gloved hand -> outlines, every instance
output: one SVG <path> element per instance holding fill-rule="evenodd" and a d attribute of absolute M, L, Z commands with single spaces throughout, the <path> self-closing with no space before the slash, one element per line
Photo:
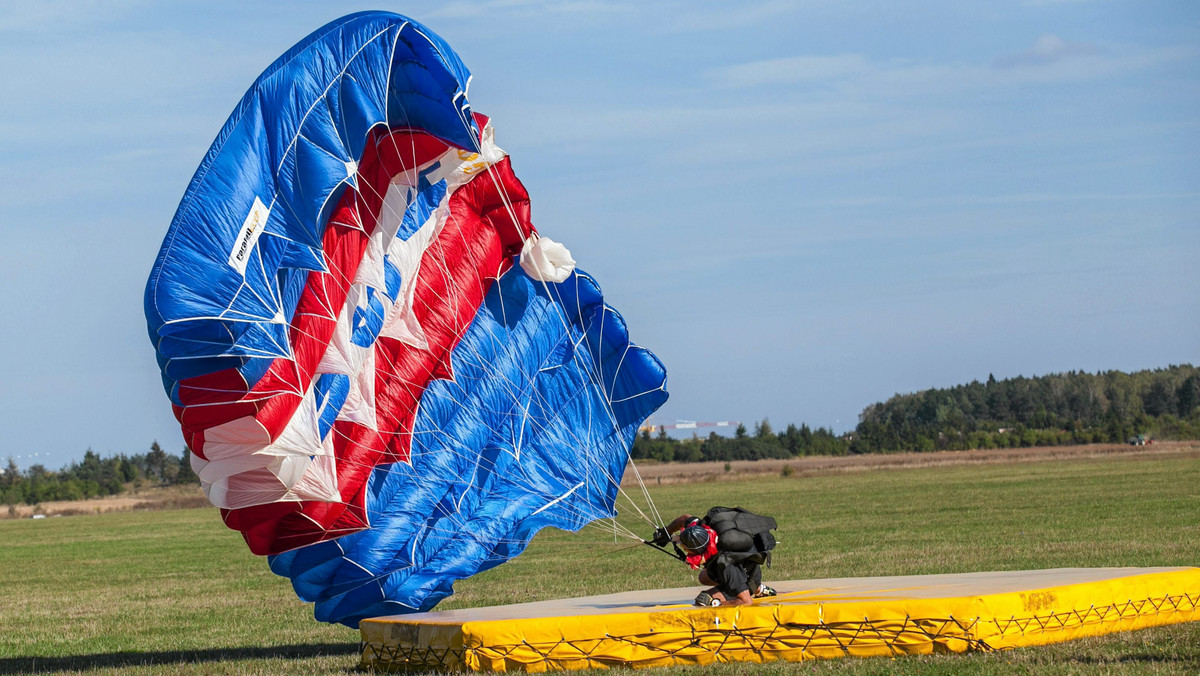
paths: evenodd
<path fill-rule="evenodd" d="M 662 527 L 659 527 L 655 529 L 651 543 L 659 547 L 664 547 L 671 542 L 670 536 L 666 529 Z"/>

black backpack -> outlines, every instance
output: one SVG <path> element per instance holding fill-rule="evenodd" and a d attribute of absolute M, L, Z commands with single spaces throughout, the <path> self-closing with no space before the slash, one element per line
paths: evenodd
<path fill-rule="evenodd" d="M 770 553 L 776 545 L 776 540 L 771 531 L 778 527 L 774 518 L 755 514 L 741 508 L 712 507 L 702 520 L 718 534 L 718 549 L 731 562 L 750 560 L 756 563 L 770 565 Z"/>

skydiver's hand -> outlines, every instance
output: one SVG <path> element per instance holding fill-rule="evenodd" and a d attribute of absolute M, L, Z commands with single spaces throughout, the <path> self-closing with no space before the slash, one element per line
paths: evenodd
<path fill-rule="evenodd" d="M 651 543 L 659 547 L 664 547 L 669 544 L 671 539 L 669 534 L 665 528 L 661 527 L 655 529 Z"/>

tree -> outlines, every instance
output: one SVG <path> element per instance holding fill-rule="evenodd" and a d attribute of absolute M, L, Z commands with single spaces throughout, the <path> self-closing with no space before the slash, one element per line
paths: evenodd
<path fill-rule="evenodd" d="M 802 453 L 801 440 L 799 429 L 793 424 L 789 424 L 784 432 L 780 434 L 780 441 L 784 448 L 791 455 L 796 457 Z"/>
<path fill-rule="evenodd" d="M 764 439 L 774 435 L 773 429 L 768 419 L 764 418 L 761 422 L 755 424 L 755 438 Z"/>
<path fill-rule="evenodd" d="M 1200 404 L 1200 374 L 1193 374 L 1182 382 L 1176 393 L 1176 405 L 1179 416 L 1185 418 L 1190 416 Z"/>
<path fill-rule="evenodd" d="M 70 469 L 70 475 L 80 479 L 98 479 L 101 471 L 101 464 L 99 456 L 89 447 L 85 452 L 82 462 L 73 464 Z"/>
<path fill-rule="evenodd" d="M 1193 424 L 1173 419 L 1172 414 L 1187 418 L 1183 411 L 1196 411 L 1200 404 L 1200 370 L 1188 365 L 1131 373 L 1115 371 L 1094 373 L 1077 372 L 998 380 L 991 374 L 985 384 L 974 381 L 967 385 L 896 395 L 882 403 L 871 404 L 861 412 L 850 450 L 856 453 L 930 449 L 960 449 L 994 444 L 1003 447 L 1060 444 L 1072 439 L 1075 443 L 1098 443 L 1109 439 L 1123 441 L 1127 432 L 1161 434 L 1162 438 L 1194 438 Z M 1022 426 L 1032 431 L 1002 434 L 1000 430 Z"/>
<path fill-rule="evenodd" d="M 802 423 L 799 431 L 801 447 L 804 451 L 807 455 L 812 444 L 812 431 L 806 423 Z"/>
<path fill-rule="evenodd" d="M 191 449 L 185 446 L 179 464 L 179 472 L 175 479 L 175 484 L 199 484 L 199 479 L 192 468 L 191 461 Z"/>
<path fill-rule="evenodd" d="M 1176 409 L 1176 391 L 1166 382 L 1161 379 L 1151 384 L 1143 399 L 1143 407 L 1145 414 L 1156 417 L 1164 414 L 1171 413 Z"/>
<path fill-rule="evenodd" d="M 160 482 L 165 481 L 165 476 L 167 460 L 167 456 L 155 439 L 146 458 L 147 473 L 149 477 Z"/>
<path fill-rule="evenodd" d="M 987 398 L 988 410 L 988 415 L 992 420 L 1003 421 L 1009 421 L 1011 418 L 1011 410 L 1009 400 L 1009 394 L 1006 380 L 1003 384 L 998 383 L 993 387 L 989 387 Z"/>
<path fill-rule="evenodd" d="M 14 459 L 9 457 L 7 465 L 0 477 L 0 489 L 6 489 L 16 484 L 21 478 L 21 472 Z"/>

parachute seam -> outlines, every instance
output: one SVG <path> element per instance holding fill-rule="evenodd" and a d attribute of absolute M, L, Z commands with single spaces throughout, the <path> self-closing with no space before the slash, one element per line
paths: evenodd
<path fill-rule="evenodd" d="M 194 192 L 211 171 L 215 158 L 223 148 L 232 130 L 241 124 L 246 112 L 247 94 L 240 103 L 236 113 L 236 119 L 232 115 L 222 128 L 220 144 L 214 143 L 206 154 L 203 164 L 203 171 L 194 176 L 177 211 L 177 216 L 192 208 Z M 255 80 L 255 84 L 266 81 L 274 77 L 296 59 L 310 45 L 321 41 L 328 35 L 342 28 L 360 15 L 351 15 L 344 20 L 331 24 L 323 31 L 289 50 L 292 57 L 279 60 L 269 73 L 265 73 Z M 154 289 L 153 295 L 155 312 L 161 318 L 158 300 L 158 290 L 164 266 L 158 264 L 153 285 Z M 179 232 L 179 228 L 171 228 L 167 242 L 160 260 L 164 263 L 168 253 L 173 250 L 174 244 Z M 395 24 L 391 24 L 374 37 L 390 29 Z M 360 51 L 375 38 L 366 41 Z M 277 180 L 279 168 L 277 166 L 275 179 Z M 405 20 L 400 28 L 410 22 Z M 302 119 L 298 129 L 304 125 Z M 272 196 L 272 207 L 276 199 Z M 284 158 L 288 154 L 285 149 Z M 256 95 L 261 90 L 255 90 Z M 352 57 L 348 63 L 353 62 Z"/>
<path fill-rule="evenodd" d="M 589 354 L 596 354 L 595 358 L 585 362 L 576 349 L 571 360 L 576 361 L 582 366 L 581 373 L 581 389 L 573 394 L 568 401 L 584 396 L 584 389 L 591 389 L 598 394 L 598 408 L 604 408 L 612 424 L 612 431 L 619 437 L 619 429 L 616 424 L 616 420 L 612 408 L 615 384 L 623 368 L 626 356 L 632 344 L 627 335 L 623 336 L 624 348 L 613 376 L 612 385 L 607 388 L 601 381 L 605 361 L 609 359 L 607 352 L 604 348 L 605 327 L 607 316 L 604 312 L 613 311 L 619 318 L 619 314 L 612 310 L 606 305 L 601 305 L 599 310 L 593 313 L 593 321 L 600 321 L 598 331 L 600 335 L 599 345 L 594 346 L 589 338 L 586 327 L 566 321 L 561 305 L 562 296 L 556 290 L 552 291 L 549 285 L 543 280 L 534 280 L 542 282 L 542 288 L 545 292 L 548 299 L 546 304 L 555 306 L 544 308 L 543 312 L 547 315 L 553 310 L 562 322 L 564 331 L 562 341 L 570 340 L 576 348 L 586 341 L 589 348 Z M 542 394 L 538 392 L 536 387 L 530 387 L 530 397 L 524 399 L 524 408 L 519 430 L 521 437 L 513 447 L 519 458 L 519 449 L 523 442 L 526 426 L 529 426 L 531 431 L 545 431 L 550 429 L 554 421 L 560 419 L 563 414 L 559 411 L 551 412 L 554 414 L 544 418 L 539 416 L 531 417 L 530 411 L 534 401 L 540 402 L 544 401 Z M 511 197 L 507 195 L 506 188 L 498 180 L 490 162 L 485 169 L 489 174 L 491 179 L 502 196 L 504 208 L 508 211 L 510 218 L 522 239 L 527 239 L 520 227 L 513 208 Z M 518 393 L 525 392 L 519 381 L 526 379 L 510 378 L 506 373 L 501 373 L 495 380 L 502 387 Z M 349 306 L 344 303 L 341 309 L 335 311 L 331 299 L 326 294 L 321 294 L 317 301 L 323 307 L 327 307 L 330 313 L 330 318 L 336 321 Z M 463 104 L 458 106 L 459 113 L 466 129 L 470 132 L 470 127 L 467 121 L 463 116 L 465 111 L 469 110 L 469 104 L 466 103 L 465 92 L 458 92 L 453 97 L 453 102 Z M 586 484 L 586 480 L 577 484 L 573 488 L 549 503 L 543 506 L 533 513 L 537 514 L 564 500 Z M 443 253 L 442 257 L 433 261 L 437 271 L 435 274 L 440 274 L 444 280 L 449 276 L 448 262 Z M 458 308 L 465 301 L 461 294 L 448 294 L 441 299 L 450 303 L 454 308 Z M 285 157 L 293 151 L 299 137 L 312 141 L 305 135 L 299 132 L 292 140 L 285 152 Z M 469 321 L 460 328 L 456 326 L 455 331 L 456 337 L 460 339 L 465 335 L 470 326 L 471 322 Z M 532 479 L 528 474 L 528 468 L 517 462 L 516 467 L 523 476 L 524 481 L 528 482 Z M 581 517 L 590 516 L 590 512 L 569 508 L 568 515 Z M 451 453 L 461 455 L 462 453 L 458 444 L 448 444 L 444 447 Z M 305 120 L 321 99 L 317 98 L 312 104 L 301 121 L 299 129 L 302 129 Z M 627 499 L 632 501 L 620 486 L 620 482 L 610 475 L 609 480 L 617 486 L 619 492 Z M 531 373 L 525 384 L 528 385 L 533 383 L 537 373 L 542 372 L 542 368 Z M 432 433 L 449 440 L 449 434 L 442 430 L 434 429 Z M 420 415 L 422 401 L 418 400 L 415 407 L 414 420 Z M 364 518 L 370 518 L 365 508 L 365 492 L 361 499 L 354 503 L 362 502 Z M 439 48 L 422 33 L 417 30 L 434 48 L 444 60 Z M 458 497 L 456 508 L 461 508 L 462 500 L 466 498 L 466 493 L 462 492 Z M 293 205 L 285 200 L 278 200 L 284 202 L 290 213 L 294 216 L 295 212 Z M 453 515 L 445 515 L 451 522 L 456 522 L 462 515 L 457 513 Z M 338 82 L 339 78 L 335 77 L 322 96 L 327 96 L 329 90 Z M 506 539 L 500 541 L 518 543 L 524 546 L 528 542 L 524 540 Z M 394 60 L 394 51 L 397 46 L 393 43 L 393 59 L 389 59 L 389 83 L 390 81 L 392 64 Z M 260 269 L 262 269 L 264 278 L 267 278 L 264 266 L 265 264 L 260 254 L 259 261 Z M 415 449 L 410 442 L 410 452 L 408 464 L 411 468 L 411 459 L 415 454 Z M 282 300 L 278 296 L 273 299 L 278 309 L 282 310 Z M 366 229 L 362 224 L 361 212 L 359 215 L 358 229 L 365 233 Z M 341 280 L 348 280 L 349 276 L 342 270 L 338 270 Z M 396 41 L 401 38 L 400 33 L 408 24 L 407 22 L 396 32 Z M 351 205 L 356 212 L 361 206 L 361 202 L 357 200 Z M 583 444 L 583 450 L 590 455 L 592 450 L 587 444 Z M 273 291 L 282 292 L 282 288 L 277 285 L 268 288 Z M 414 429 L 407 433 L 411 440 L 418 432 Z M 383 434 L 378 430 L 369 431 L 381 439 Z M 450 371 L 453 375 L 453 362 L 449 361 L 449 355 L 447 355 L 447 365 L 451 367 Z M 376 34 L 371 40 L 374 40 L 385 33 L 387 29 Z M 388 308 L 387 313 L 391 312 L 398 303 L 393 300 L 392 307 Z M 593 421 L 588 420 L 589 430 L 588 437 L 591 438 L 591 426 Z M 418 267 L 411 274 L 416 275 L 420 273 L 422 267 Z M 384 200 L 381 204 L 383 208 L 392 209 Z M 369 189 L 377 193 L 374 185 L 368 182 Z M 654 390 L 648 390 L 642 394 L 663 389 L 661 385 Z M 577 331 L 579 335 L 578 341 L 574 339 L 572 334 Z M 502 313 L 507 313 L 505 304 L 501 303 Z M 560 302 L 556 304 L 551 296 L 556 295 Z M 390 140 L 395 144 L 397 140 L 394 136 L 389 135 Z M 345 133 L 345 123 L 343 114 L 342 132 Z M 473 486 L 477 475 L 473 474 L 471 480 Z M 477 147 L 479 146 L 479 140 L 472 135 Z M 366 45 L 365 45 L 356 52 L 355 59 Z M 618 525 L 614 518 L 612 527 L 616 529 Z M 340 76 L 348 76 L 344 68 Z M 572 436 L 578 441 L 580 440 L 578 436 L 572 432 Z M 326 198 L 325 205 L 333 193 L 331 192 Z M 386 93 L 390 100 L 391 93 L 389 88 Z M 496 336 L 489 334 L 490 338 L 495 342 Z M 338 548 L 345 552 L 344 548 L 338 542 Z M 594 524 L 585 522 L 584 526 L 594 526 Z M 314 519 L 306 515 L 304 516 L 315 523 Z M 350 560 L 356 565 L 363 567 L 356 561 Z M 233 312 L 231 307 L 226 309 L 226 312 Z M 375 343 L 368 349 L 375 350 Z M 383 575 L 376 578 L 381 580 L 387 575 Z M 330 122 L 336 123 L 330 114 Z M 281 160 L 280 165 L 281 169 L 285 160 Z M 255 289 L 251 288 L 250 292 L 256 294 Z M 499 283 L 499 277 L 495 277 L 495 282 Z M 413 607 L 402 603 L 397 604 L 409 607 Z M 357 185 L 351 184 L 351 187 L 357 189 Z M 578 294 L 575 300 L 579 306 Z M 475 353 L 477 357 L 481 356 L 477 350 Z M 436 526 L 431 530 L 435 532 L 438 530 Z M 293 368 L 298 369 L 298 365 L 293 364 Z M 490 375 L 497 375 L 493 370 Z M 390 360 L 386 353 L 384 358 Z M 416 149 L 410 149 L 414 154 Z M 553 349 L 547 355 L 553 354 Z M 322 206 L 322 213 L 326 207 Z M 468 86 L 471 81 L 468 77 Z M 352 280 L 350 286 L 355 284 Z M 303 392 L 300 396 L 306 396 Z M 588 481 L 591 475 L 587 475 Z M 513 483 L 519 484 L 519 480 Z M 276 204 L 274 199 L 272 205 Z M 578 285 L 578 278 L 575 283 Z M 340 435 L 343 432 L 337 431 Z M 326 351 L 330 348 L 326 346 Z M 559 364 L 553 368 L 558 368 Z M 332 156 L 338 156 L 328 153 Z"/>

